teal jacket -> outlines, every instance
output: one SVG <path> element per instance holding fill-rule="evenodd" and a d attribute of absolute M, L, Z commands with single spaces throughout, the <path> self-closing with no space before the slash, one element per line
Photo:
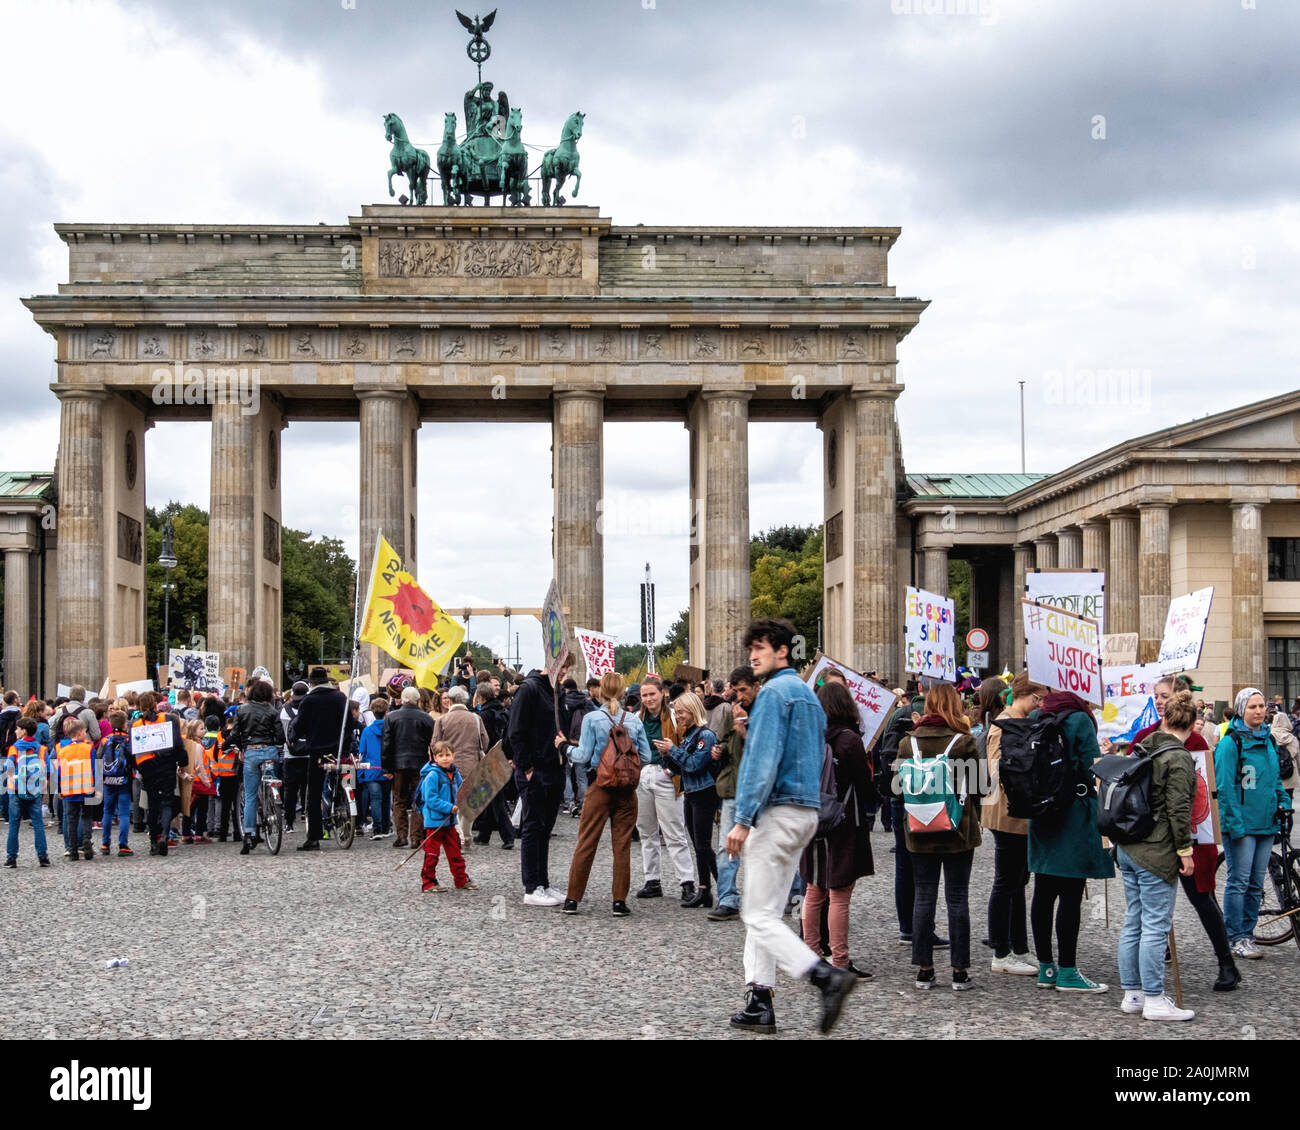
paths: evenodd
<path fill-rule="evenodd" d="M 1227 732 L 1214 751 L 1215 773 L 1222 834 L 1227 839 L 1238 839 L 1247 835 L 1274 835 L 1278 828 L 1277 809 L 1291 806 L 1281 783 L 1278 753 L 1266 726 L 1254 731 L 1249 730 L 1241 719 L 1234 718 Z M 1238 739 L 1242 745 L 1238 754 Z"/>
<path fill-rule="evenodd" d="M 1075 796 L 1063 818 L 1048 822 L 1030 819 L 1028 843 L 1028 870 L 1034 873 L 1067 878 L 1106 879 L 1114 876 L 1114 864 L 1104 848 L 1097 824 L 1098 816 L 1097 799 L 1090 768 L 1100 754 L 1096 729 L 1089 718 L 1080 712 L 1073 712 L 1064 719 L 1063 728 L 1073 774 L 1080 780 L 1088 782 L 1087 796 Z"/>

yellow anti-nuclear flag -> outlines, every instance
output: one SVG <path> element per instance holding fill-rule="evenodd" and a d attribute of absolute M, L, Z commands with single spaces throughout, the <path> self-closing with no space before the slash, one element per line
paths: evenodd
<path fill-rule="evenodd" d="M 436 690 L 438 673 L 456 652 L 466 635 L 465 627 L 444 613 L 403 567 L 399 556 L 381 535 L 378 540 L 367 601 L 360 634 L 361 640 L 378 646 L 403 665 L 415 670 L 417 684 Z"/>

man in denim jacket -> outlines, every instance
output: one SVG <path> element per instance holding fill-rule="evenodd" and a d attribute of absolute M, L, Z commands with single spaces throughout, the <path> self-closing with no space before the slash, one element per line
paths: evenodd
<path fill-rule="evenodd" d="M 740 856 L 745 870 L 740 913 L 747 930 L 744 960 L 747 988 L 747 1007 L 730 1018 L 733 1027 L 767 1034 L 776 1030 L 772 993 L 778 964 L 789 976 L 809 979 L 822 993 L 821 1032 L 829 1032 L 838 1018 L 845 998 L 857 983 L 854 973 L 833 967 L 800 941 L 782 921 L 782 911 L 803 850 L 815 835 L 819 818 L 821 773 L 825 755 L 825 716 L 814 694 L 789 665 L 796 630 L 786 620 L 759 620 L 752 622 L 742 643 L 749 650 L 751 667 L 763 685 L 751 710 L 744 756 L 736 783 L 735 822 L 725 840 L 728 856 Z"/>

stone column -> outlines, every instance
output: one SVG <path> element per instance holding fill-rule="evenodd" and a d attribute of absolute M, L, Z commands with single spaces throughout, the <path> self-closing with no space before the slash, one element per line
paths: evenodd
<path fill-rule="evenodd" d="M 1039 569 L 1051 569 L 1057 567 L 1057 544 L 1056 539 L 1052 534 L 1034 539 L 1035 567 Z"/>
<path fill-rule="evenodd" d="M 948 596 L 948 550 L 944 547 L 930 547 L 923 551 L 923 565 L 922 588 L 941 596 Z"/>
<path fill-rule="evenodd" d="M 1082 531 L 1076 527 L 1071 527 L 1060 531 L 1057 536 L 1057 567 L 1064 569 L 1081 569 L 1083 565 L 1083 538 Z"/>
<path fill-rule="evenodd" d="M 1138 565 L 1138 520 L 1136 515 L 1121 513 L 1109 517 L 1109 566 L 1106 583 L 1106 632 L 1114 634 L 1139 632 Z"/>
<path fill-rule="evenodd" d="M 1170 542 L 1169 503 L 1145 503 L 1139 506 L 1139 663 L 1153 662 L 1158 655 L 1171 595 L 1170 564 L 1169 554 Z"/>
<path fill-rule="evenodd" d="M 861 671 L 877 671 L 884 678 L 901 682 L 902 587 L 899 580 L 896 511 L 895 401 L 901 389 L 893 387 L 852 392 L 855 428 L 854 477 L 854 512 L 853 657 L 849 660 Z"/>
<path fill-rule="evenodd" d="M 691 619 L 691 662 L 724 674 L 743 660 L 741 641 L 750 620 L 748 434 L 748 391 L 704 391 L 691 410 L 694 528 L 692 535 L 691 589 L 703 611 L 700 624 Z"/>
<path fill-rule="evenodd" d="M 239 666 L 249 673 L 259 660 L 253 658 L 258 595 L 255 577 L 255 556 L 261 543 L 255 525 L 256 416 L 244 414 L 239 402 L 212 405 L 210 506 L 208 560 L 208 650 L 220 653 L 221 667 Z"/>
<path fill-rule="evenodd" d="M 1013 561 L 1005 558 L 998 568 L 998 589 L 996 651 L 991 657 L 990 671 L 999 673 L 1004 669 L 1010 669 L 1013 673 L 1018 669 L 1015 664 L 1015 641 L 1020 635 L 1019 599 L 1015 586 Z"/>
<path fill-rule="evenodd" d="M 1014 546 L 1013 574 L 1012 625 L 1012 662 L 1011 667 L 1013 674 L 1024 669 L 1025 663 L 1025 641 L 1021 603 L 1025 598 L 1026 573 L 1035 566 L 1035 546 L 1022 544 Z"/>
<path fill-rule="evenodd" d="M 603 631 L 603 537 L 601 521 L 603 490 L 603 393 L 585 391 L 557 391 L 554 396 L 553 433 L 554 553 L 555 576 L 562 604 L 568 609 L 567 619 L 570 626 Z M 579 652 L 571 675 L 581 684 L 587 674 Z"/>
<path fill-rule="evenodd" d="M 105 663 L 105 569 L 103 412 L 106 393 L 86 390 L 60 391 L 61 419 L 57 474 L 58 506 L 57 608 L 58 642 L 52 682 L 99 687 L 103 680 Z"/>
<path fill-rule="evenodd" d="M 17 691 L 24 699 L 36 689 L 32 684 L 31 641 L 31 615 L 32 599 L 29 568 L 30 550 L 26 548 L 9 548 L 4 553 L 5 574 L 4 593 L 4 648 L 5 688 Z"/>
<path fill-rule="evenodd" d="M 1108 556 L 1109 550 L 1109 529 L 1103 520 L 1090 520 L 1082 523 L 1082 568 L 1086 570 L 1097 570 L 1107 573 L 1109 566 Z M 1109 589 L 1109 577 L 1107 577 L 1107 588 Z"/>
<path fill-rule="evenodd" d="M 1262 508 L 1258 502 L 1231 502 L 1233 566 L 1232 581 L 1232 690 L 1234 694 L 1247 686 L 1259 688 L 1268 696 L 1266 644 L 1263 603 L 1263 583 L 1266 554 Z"/>

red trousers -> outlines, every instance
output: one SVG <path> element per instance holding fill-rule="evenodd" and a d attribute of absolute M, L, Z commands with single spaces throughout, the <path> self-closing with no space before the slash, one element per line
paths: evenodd
<path fill-rule="evenodd" d="M 456 888 L 463 887 L 469 880 L 461 848 L 459 834 L 454 824 L 453 825 L 435 830 L 426 834 L 424 863 L 421 872 L 422 888 L 427 889 L 436 884 L 436 869 L 441 850 L 445 848 L 447 860 Z"/>

